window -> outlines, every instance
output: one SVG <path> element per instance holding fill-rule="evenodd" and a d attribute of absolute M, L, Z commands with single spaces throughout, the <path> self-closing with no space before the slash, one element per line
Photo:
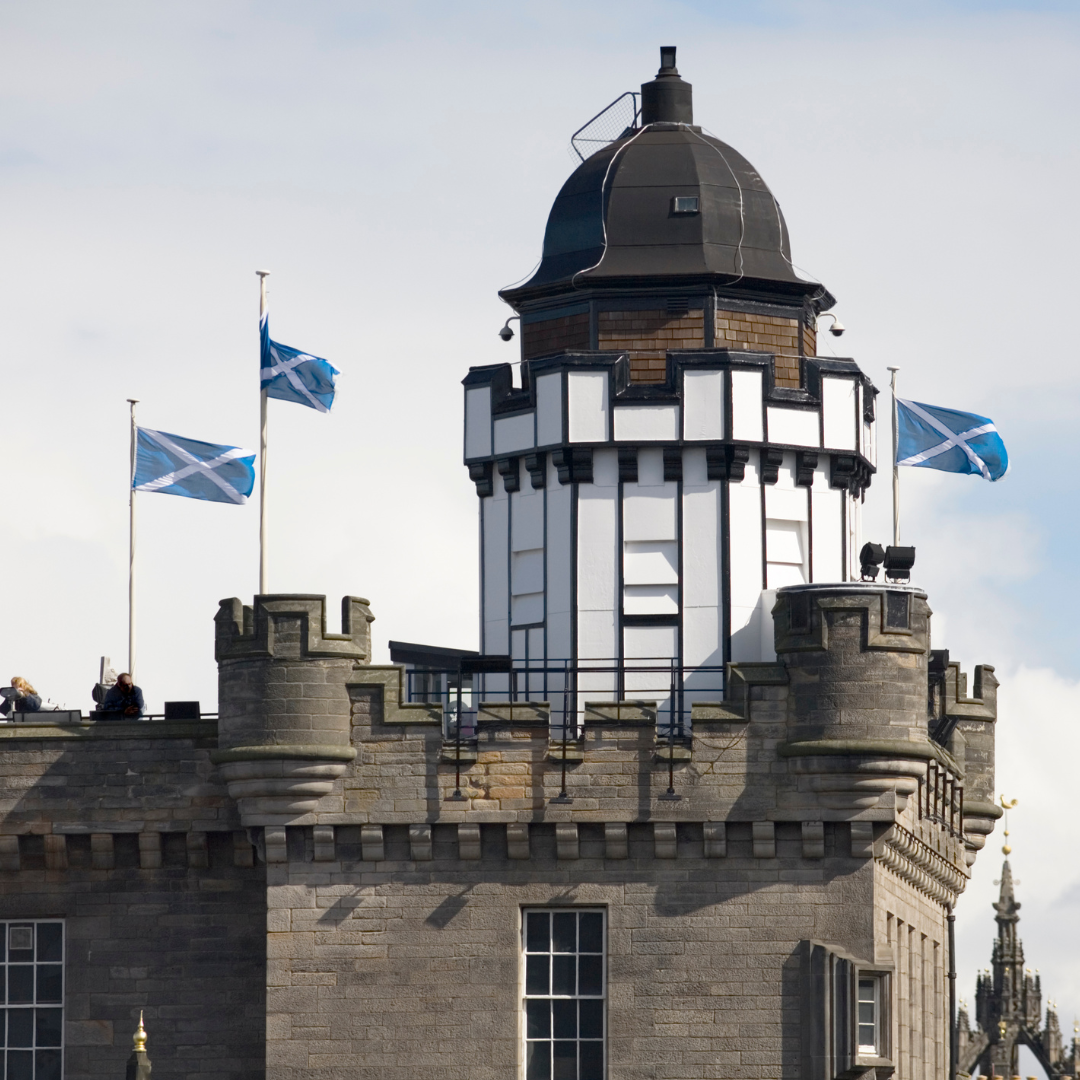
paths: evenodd
<path fill-rule="evenodd" d="M 526 1080 L 603 1080 L 605 1073 L 605 932 L 603 912 L 595 910 L 529 910 L 524 913 L 523 940 L 525 975 L 524 1005 Z"/>
<path fill-rule="evenodd" d="M 0 1025 L 7 1080 L 62 1080 L 63 993 L 63 923 L 58 921 L 14 921 L 0 924 L 0 965 L 3 969 L 2 991 L 6 1005 Z"/>
<path fill-rule="evenodd" d="M 673 199 L 673 214 L 695 214 L 699 212 L 699 197 L 695 196 L 675 196 Z"/>
<path fill-rule="evenodd" d="M 881 1043 L 879 1030 L 880 1020 L 880 979 L 876 977 L 860 977 L 858 981 L 857 1014 L 857 1052 L 861 1055 L 879 1056 Z"/>

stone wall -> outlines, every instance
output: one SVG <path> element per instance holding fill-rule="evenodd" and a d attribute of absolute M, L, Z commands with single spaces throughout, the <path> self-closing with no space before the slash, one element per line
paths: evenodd
<path fill-rule="evenodd" d="M 216 720 L 185 723 L 8 724 L 0 728 L 0 919 L 64 918 L 67 944 L 65 1011 L 65 1076 L 70 1080 L 112 1080 L 123 1075 L 140 1009 L 145 1011 L 155 1077 L 260 1077 L 264 1074 L 265 974 L 265 873 L 208 754 L 216 742 Z"/>
<path fill-rule="evenodd" d="M 367 861 L 359 827 L 339 827 L 333 861 L 312 861 L 310 830 L 296 829 L 288 844 L 293 860 L 268 867 L 268 1079 L 312 1071 L 328 1079 L 370 1075 L 385 1080 L 443 1077 L 447 1080 L 499 1080 L 519 1074 L 521 910 L 528 905 L 595 905 L 608 913 L 608 1076 L 621 1078 L 768 1078 L 797 1075 L 799 1051 L 799 941 L 806 938 L 852 941 L 868 951 L 872 946 L 871 863 L 851 856 L 847 825 L 827 828 L 820 857 L 806 859 L 799 825 L 778 826 L 774 852 L 759 856 L 751 823 L 729 825 L 724 857 L 707 857 L 702 827 L 632 823 L 614 851 L 602 825 L 580 825 L 575 847 L 560 842 L 557 825 L 533 825 L 522 848 L 501 824 L 476 826 L 476 847 L 463 847 L 458 831 L 470 826 L 434 825 L 428 859 L 413 860 L 407 826 L 385 827 L 381 859 Z"/>

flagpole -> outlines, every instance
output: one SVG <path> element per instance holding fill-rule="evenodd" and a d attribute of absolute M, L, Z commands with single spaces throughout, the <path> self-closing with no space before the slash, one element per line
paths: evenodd
<path fill-rule="evenodd" d="M 892 426 L 892 478 L 893 500 L 893 546 L 900 546 L 900 503 L 898 453 L 897 375 L 899 367 L 887 367 L 891 374 Z"/>
<path fill-rule="evenodd" d="M 136 406 L 139 399 L 127 399 L 130 409 L 129 493 L 129 564 L 128 659 L 127 670 L 134 681 L 135 675 L 136 640 L 135 635 L 136 624 L 135 605 L 136 592 L 135 577 L 136 529 L 136 501 L 135 482 L 137 451 Z"/>
<path fill-rule="evenodd" d="M 268 424 L 268 389 L 262 388 L 260 392 L 260 431 L 259 476 L 260 508 L 259 541 L 260 547 L 259 570 L 259 593 L 264 596 L 268 590 L 266 494 Z M 267 307 L 266 277 L 270 275 L 268 271 L 256 271 L 260 285 L 260 330 Z"/>

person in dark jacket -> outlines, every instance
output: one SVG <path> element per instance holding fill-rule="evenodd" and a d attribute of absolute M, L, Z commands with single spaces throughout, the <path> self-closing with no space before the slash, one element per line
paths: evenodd
<path fill-rule="evenodd" d="M 0 714 L 6 715 L 11 712 L 13 706 L 16 712 L 36 712 L 40 710 L 42 704 L 42 700 L 30 683 L 25 678 L 17 676 L 11 679 L 11 687 L 14 693 L 5 693 L 3 702 L 0 706 Z"/>
<path fill-rule="evenodd" d="M 106 692 L 102 706 L 104 711 L 117 713 L 116 719 L 135 720 L 142 718 L 145 707 L 143 694 L 140 688 L 134 684 L 131 675 L 127 673 L 123 673 L 118 676 L 117 683 Z"/>

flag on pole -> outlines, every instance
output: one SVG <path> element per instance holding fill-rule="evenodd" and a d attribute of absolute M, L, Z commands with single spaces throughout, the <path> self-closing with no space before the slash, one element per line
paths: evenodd
<path fill-rule="evenodd" d="M 340 372 L 326 360 L 270 340 L 268 328 L 268 312 L 264 312 L 260 320 L 261 362 L 261 389 L 266 390 L 269 397 L 299 403 L 323 412 L 329 412 L 335 396 L 335 378 Z"/>
<path fill-rule="evenodd" d="M 137 429 L 137 447 L 133 489 L 137 492 L 158 492 L 205 500 L 239 504 L 245 503 L 254 486 L 254 452 L 231 446 L 213 444 L 141 427 Z"/>
<path fill-rule="evenodd" d="M 898 429 L 896 461 L 897 466 L 915 466 L 965 474 L 981 475 L 985 480 L 996 481 L 1003 477 L 1009 468 L 1008 454 L 994 423 L 987 418 L 979 415 L 896 398 Z"/>

